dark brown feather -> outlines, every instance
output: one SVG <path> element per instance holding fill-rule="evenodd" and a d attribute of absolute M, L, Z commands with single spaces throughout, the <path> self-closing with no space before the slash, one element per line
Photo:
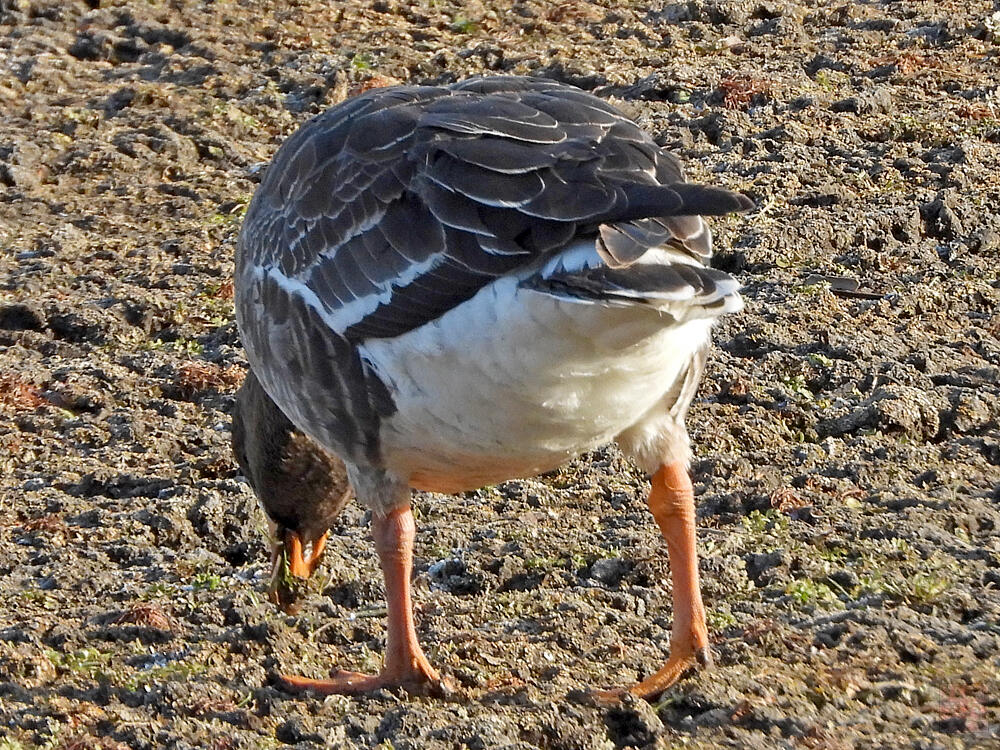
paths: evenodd
<path fill-rule="evenodd" d="M 257 495 L 266 513 L 282 530 L 297 531 L 305 543 L 313 542 L 325 533 L 352 496 L 344 464 L 294 427 L 264 391 L 251 371 L 237 394 L 232 433 L 233 449 L 241 469 Z"/>

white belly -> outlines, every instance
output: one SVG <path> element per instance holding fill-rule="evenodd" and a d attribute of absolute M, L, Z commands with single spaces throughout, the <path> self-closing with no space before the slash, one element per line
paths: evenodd
<path fill-rule="evenodd" d="M 647 306 L 610 307 L 590 302 L 574 302 L 519 288 L 515 279 L 504 277 L 436 321 L 396 338 L 367 341 L 361 351 L 392 391 L 398 411 L 382 423 L 381 446 L 387 469 L 416 488 L 455 492 L 550 470 L 572 457 L 610 441 L 651 414 L 710 335 L 711 319 L 695 319 L 681 324 Z"/>

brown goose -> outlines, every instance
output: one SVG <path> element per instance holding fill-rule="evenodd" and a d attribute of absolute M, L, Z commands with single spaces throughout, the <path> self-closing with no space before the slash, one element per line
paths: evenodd
<path fill-rule="evenodd" d="M 659 693 L 695 665 L 709 663 L 709 645 L 698 581 L 692 487 L 686 469 L 691 454 L 684 419 L 702 373 L 714 319 L 742 308 L 736 280 L 707 266 L 713 243 L 701 217 L 751 209 L 750 200 L 726 190 L 685 182 L 678 160 L 609 103 L 569 86 L 538 79 L 495 76 L 444 87 L 396 87 L 369 91 L 310 120 L 280 148 L 253 199 L 242 229 L 236 259 L 236 314 L 249 361 L 262 386 L 293 424 L 343 460 L 355 495 L 373 511 L 372 532 L 386 583 L 389 628 L 383 669 L 375 676 L 340 670 L 327 680 L 285 677 L 288 688 L 353 694 L 391 685 L 433 691 L 441 681 L 418 645 L 410 600 L 414 522 L 410 507 L 411 488 L 453 493 L 553 469 L 576 455 L 613 440 L 653 477 L 649 507 L 666 540 L 672 569 L 674 616 L 670 658 L 660 671 L 627 690 L 645 698 Z"/>
<path fill-rule="evenodd" d="M 294 427 L 263 390 L 254 374 L 249 371 L 237 395 L 233 418 L 232 439 L 234 452 L 242 471 L 257 495 L 269 521 L 272 550 L 272 569 L 269 590 L 270 599 L 288 612 L 296 611 L 296 591 L 291 578 L 306 579 L 313 573 L 321 558 L 330 525 L 351 498 L 345 464 Z"/>

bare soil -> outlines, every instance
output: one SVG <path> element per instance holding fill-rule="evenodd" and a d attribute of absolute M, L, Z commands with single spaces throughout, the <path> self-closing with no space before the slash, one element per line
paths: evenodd
<path fill-rule="evenodd" d="M 588 2 L 243 2 L 0 1 L 0 748 L 552 748 L 1000 748 L 1000 101 L 1000 14 L 992 2 L 699 0 L 683 3 Z M 229 452 L 229 411 L 245 365 L 233 320 L 230 275 L 235 235 L 264 163 L 298 123 L 358 90 L 399 81 L 443 82 L 491 72 L 550 76 L 613 99 L 685 160 L 693 178 L 748 193 L 759 209 L 715 224 L 721 266 L 743 279 L 748 310 L 719 325 L 709 375 L 691 415 L 704 587 L 718 664 L 649 703 L 601 709 L 575 697 L 581 687 L 622 685 L 658 667 L 667 656 L 671 615 L 666 552 L 644 505 L 645 481 L 610 448 L 553 474 L 454 497 L 419 495 L 417 605 L 420 635 L 435 663 L 462 686 L 454 701 L 439 701 L 386 692 L 361 699 L 290 697 L 269 684 L 277 670 L 325 677 L 333 668 L 375 669 L 384 640 L 382 586 L 361 509 L 347 511 L 299 615 L 285 617 L 263 598 L 267 564 L 261 515 Z"/>

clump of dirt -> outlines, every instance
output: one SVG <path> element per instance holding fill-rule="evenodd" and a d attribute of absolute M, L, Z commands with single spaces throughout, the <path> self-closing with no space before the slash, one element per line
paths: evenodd
<path fill-rule="evenodd" d="M 1000 134 L 996 79 L 1000 18 L 989 2 L 754 2 L 714 0 L 674 3 L 299 2 L 292 4 L 7 1 L 0 3 L 0 600 L 0 748 L 136 748 L 393 747 L 397 748 L 856 747 L 997 747 L 1000 743 L 1000 276 Z M 759 210 L 714 223 L 719 266 L 743 279 L 748 310 L 720 324 L 708 376 L 691 414 L 704 586 L 717 668 L 677 685 L 658 702 L 603 709 L 565 698 L 579 688 L 625 684 L 663 664 L 671 621 L 666 553 L 644 506 L 645 481 L 610 448 L 545 478 L 512 482 L 459 497 L 418 496 L 417 620 L 430 658 L 462 687 L 450 703 L 386 693 L 356 699 L 289 697 L 270 686 L 278 670 L 324 676 L 337 667 L 376 669 L 384 641 L 382 586 L 362 511 L 353 506 L 336 529 L 322 570 L 297 617 L 284 616 L 264 600 L 267 566 L 262 517 L 229 452 L 229 411 L 245 365 L 233 321 L 231 273 L 235 233 L 264 164 L 298 123 L 354 92 L 394 82 L 448 82 L 479 73 L 546 75 L 610 97 L 684 159 L 692 178 L 749 193 Z"/>

